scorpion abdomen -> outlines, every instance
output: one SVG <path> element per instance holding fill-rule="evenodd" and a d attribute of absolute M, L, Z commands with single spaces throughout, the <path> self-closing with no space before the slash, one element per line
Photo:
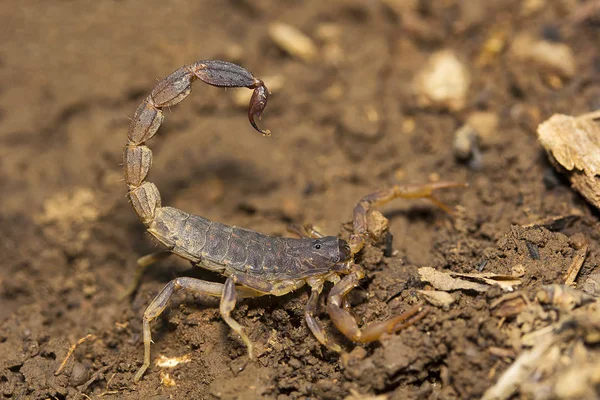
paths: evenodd
<path fill-rule="evenodd" d="M 254 231 L 226 225 L 203 218 L 172 207 L 161 207 L 156 210 L 154 218 L 149 226 L 148 231 L 173 252 L 197 265 L 227 275 L 238 273 L 253 275 L 260 277 L 271 276 L 283 278 L 287 277 L 286 271 L 293 272 L 294 257 L 286 256 L 285 247 L 285 241 L 290 239 L 268 236 Z"/>

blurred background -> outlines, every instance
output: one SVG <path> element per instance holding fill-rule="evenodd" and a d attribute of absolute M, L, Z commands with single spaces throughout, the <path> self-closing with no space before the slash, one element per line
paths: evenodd
<path fill-rule="evenodd" d="M 387 344 L 358 347 L 342 357 L 319 346 L 302 322 L 306 293 L 243 302 L 236 315 L 259 346 L 259 362 L 242 365 L 246 349 L 219 318 L 216 300 L 181 295 L 155 324 L 153 357 L 190 355 L 191 360 L 172 370 L 153 366 L 139 386 L 130 382 L 142 359 L 140 335 L 143 309 L 166 282 L 179 275 L 207 277 L 174 257 L 150 269 L 132 301 L 117 299 L 131 280 L 136 259 L 157 249 L 128 203 L 120 163 L 130 116 L 159 80 L 181 66 L 203 59 L 220 59 L 238 63 L 264 79 L 272 94 L 260 125 L 274 134 L 264 139 L 248 125 L 246 113 L 250 90 L 219 90 L 196 81 L 189 99 L 165 113 L 164 125 L 149 145 L 155 154 L 150 179 L 160 188 L 164 203 L 224 223 L 282 236 L 290 223 L 314 223 L 326 234 L 345 235 L 355 201 L 378 188 L 404 182 L 462 181 L 471 188 L 442 194 L 444 202 L 458 206 L 454 222 L 425 201 L 397 202 L 385 208 L 393 238 L 391 254 L 375 246 L 363 256 L 370 277 L 352 299 L 361 321 L 382 319 L 416 303 L 416 268 L 423 265 L 469 273 L 485 263 L 487 272 L 508 273 L 515 264 L 525 265 L 526 287 L 555 282 L 569 264 L 577 246 L 569 239 L 574 233 L 597 239 L 597 212 L 569 189 L 569 185 L 552 167 L 537 141 L 536 126 L 556 112 L 577 115 L 600 108 L 600 8 L 597 1 L 557 0 L 455 0 L 115 1 L 21 1 L 0 6 L 0 253 L 0 385 L 4 398 L 338 398 L 376 394 L 388 398 L 479 398 L 521 351 L 507 331 L 498 328 L 484 295 L 459 297 L 451 318 L 443 320 L 441 311 Z M 578 221 L 564 232 L 531 233 L 525 226 L 535 220 L 574 214 Z M 592 241 L 582 277 L 592 273 L 599 247 Z M 58 374 L 54 375 L 69 346 L 89 334 Z M 526 242 L 540 246 L 544 263 L 528 256 Z M 489 347 L 507 349 L 505 353 L 489 353 Z"/>

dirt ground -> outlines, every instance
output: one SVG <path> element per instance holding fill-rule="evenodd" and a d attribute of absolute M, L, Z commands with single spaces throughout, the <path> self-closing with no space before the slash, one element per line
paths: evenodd
<path fill-rule="evenodd" d="M 571 189 L 565 177 L 555 171 L 536 138 L 536 126 L 556 112 L 576 115 L 600 108 L 600 13 L 593 1 L 555 0 L 273 1 L 37 1 L 25 0 L 0 6 L 0 188 L 0 392 L 4 399 L 296 399 L 300 398 L 455 399 L 479 398 L 526 349 L 518 338 L 557 321 L 564 312 L 535 300 L 541 286 L 560 282 L 584 243 L 589 245 L 576 287 L 588 284 L 599 261 L 600 213 Z M 338 354 L 320 346 L 303 321 L 308 289 L 281 296 L 240 301 L 234 314 L 256 345 L 257 361 L 248 362 L 244 345 L 219 317 L 218 299 L 180 294 L 153 326 L 152 358 L 187 356 L 187 361 L 171 369 L 153 365 L 137 385 L 131 381 L 142 361 L 141 322 L 145 307 L 168 281 L 180 275 L 224 281 L 174 256 L 151 267 L 131 300 L 118 300 L 132 279 L 136 258 L 161 248 L 146 232 L 128 202 L 120 164 L 130 116 L 157 81 L 179 67 L 202 59 L 221 59 L 237 62 L 265 79 L 273 91 L 261 123 L 274 134 L 264 139 L 249 127 L 238 91 L 212 88 L 197 82 L 189 99 L 166 113 L 165 123 L 150 145 L 155 155 L 150 179 L 160 188 L 164 203 L 217 221 L 282 236 L 290 223 L 312 223 L 328 234 L 346 236 L 355 201 L 376 189 L 401 182 L 422 183 L 440 180 L 468 182 L 469 188 L 443 191 L 439 197 L 455 209 L 453 218 L 425 200 L 395 201 L 381 209 L 390 221 L 391 244 L 369 244 L 357 260 L 368 273 L 362 284 L 349 297 L 361 324 L 384 319 L 425 301 L 420 290 L 436 287 L 420 278 L 419 267 L 432 267 L 441 272 L 517 274 L 522 284 L 515 289 L 527 302 L 515 311 L 495 307 L 506 293 L 494 284 L 486 291 L 450 290 L 454 303 L 443 308 L 432 305 L 426 317 L 404 331 L 368 345 L 354 345 L 336 333 L 320 303 L 320 319 L 346 352 Z M 419 91 L 418 80 L 435 53 L 448 50 L 468 73 L 466 93 L 450 101 L 431 101 Z M 268 30 L 276 20 L 293 26 L 312 39 L 317 55 L 305 58 L 276 44 Z M 566 48 L 574 63 L 566 70 L 559 65 L 566 57 L 544 62 L 513 48 L 522 37 Z M 466 156 L 456 150 L 455 132 L 477 112 L 495 121 L 485 136 L 480 132 Z M 523 398 L 561 398 L 550 389 L 546 397 L 521 385 L 512 396 Z M 55 374 L 70 346 L 85 336 L 60 372 Z M 534 378 L 554 388 L 551 373 Z M 585 396 L 597 398 L 598 378 Z M 582 344 L 591 354 L 599 348 Z"/>

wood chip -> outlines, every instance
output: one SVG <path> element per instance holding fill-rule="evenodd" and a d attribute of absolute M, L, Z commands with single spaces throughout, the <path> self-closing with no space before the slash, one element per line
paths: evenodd
<path fill-rule="evenodd" d="M 600 111 L 577 117 L 559 114 L 555 114 L 551 118 L 539 125 L 537 130 L 539 142 L 560 166 L 559 170 L 566 170 L 573 188 L 580 193 L 592 204 L 600 209 L 600 125 L 592 120 L 600 117 Z"/>
<path fill-rule="evenodd" d="M 564 279 L 564 283 L 569 286 L 575 286 L 575 281 L 582 267 L 586 257 L 589 246 L 587 245 L 583 245 L 585 246 L 576 251 L 572 262 L 568 269 Z"/>

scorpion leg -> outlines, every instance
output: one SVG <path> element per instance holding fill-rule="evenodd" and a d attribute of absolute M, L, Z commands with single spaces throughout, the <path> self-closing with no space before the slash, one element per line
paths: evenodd
<path fill-rule="evenodd" d="M 180 277 L 169 282 L 154 299 L 144 312 L 143 321 L 144 360 L 143 364 L 134 377 L 134 381 L 138 381 L 142 376 L 151 363 L 150 356 L 151 335 L 150 322 L 157 318 L 164 310 L 169 300 L 175 291 L 184 290 L 199 294 L 204 294 L 214 296 L 221 296 L 223 292 L 223 284 L 205 281 L 197 279 L 185 277 Z"/>
<path fill-rule="evenodd" d="M 315 337 L 321 344 L 334 351 L 341 353 L 342 349 L 339 345 L 328 338 L 322 324 L 316 317 L 319 296 L 322 290 L 323 282 L 321 281 L 311 284 L 311 294 L 305 310 L 305 319 L 309 328 Z"/>
<path fill-rule="evenodd" d="M 334 351 L 340 352 L 341 348 L 339 345 L 327 338 L 324 328 L 316 316 L 319 295 L 323 287 L 323 281 L 319 279 L 309 280 L 286 280 L 275 283 L 270 283 L 245 275 L 240 275 L 233 278 L 229 278 L 225 284 L 227 286 L 229 281 L 233 282 L 235 280 L 244 285 L 244 289 L 256 291 L 259 295 L 266 294 L 271 294 L 277 296 L 281 296 L 291 292 L 301 287 L 307 282 L 311 287 L 311 294 L 305 310 L 305 319 L 309 328 L 319 342 Z M 237 332 L 248 346 L 249 354 L 251 359 L 252 344 L 246 336 L 239 324 L 229 317 L 229 314 L 225 315 L 223 305 L 226 301 L 228 295 L 224 292 L 221 305 L 221 312 L 224 318 L 233 330 Z M 235 297 L 229 307 L 229 311 L 233 310 L 235 303 Z M 343 306 L 349 306 L 343 298 Z"/>
<path fill-rule="evenodd" d="M 237 296 L 234 280 L 232 277 L 228 277 L 224 285 L 223 293 L 220 304 L 220 312 L 222 317 L 234 332 L 240 335 L 247 348 L 249 359 L 253 359 L 253 344 L 244 331 L 242 326 L 230 316 L 231 311 L 235 308 Z"/>
<path fill-rule="evenodd" d="M 356 254 L 364 247 L 368 234 L 367 216 L 371 208 L 380 205 L 382 205 L 396 198 L 404 198 L 408 199 L 425 198 L 429 200 L 449 214 L 452 213 L 450 207 L 433 197 L 433 193 L 438 190 L 448 188 L 465 188 L 467 185 L 463 183 L 442 181 L 434 183 L 422 184 L 394 185 L 394 187 L 378 191 L 363 197 L 356 205 L 353 212 L 353 234 L 350 235 L 349 242 L 352 254 Z"/>
<path fill-rule="evenodd" d="M 151 265 L 155 263 L 163 260 L 172 254 L 169 250 L 164 250 L 145 255 L 137 260 L 137 264 L 132 283 L 128 286 L 126 290 L 120 295 L 119 299 L 122 300 L 132 296 L 135 293 L 139 286 L 144 273 L 147 268 Z"/>
<path fill-rule="evenodd" d="M 289 232 L 294 233 L 300 237 L 311 238 L 317 239 L 325 236 L 315 229 L 313 225 L 309 224 L 305 224 L 299 225 L 295 224 L 291 224 L 287 228 Z"/>
<path fill-rule="evenodd" d="M 357 323 L 356 320 L 348 310 L 344 308 L 343 300 L 348 293 L 359 284 L 360 279 L 364 278 L 364 274 L 361 270 L 356 270 L 346 276 L 332 288 L 328 296 L 327 311 L 331 319 L 340 332 L 354 342 L 365 343 L 371 342 L 377 340 L 385 333 L 391 334 L 403 329 L 413 324 L 424 317 L 428 312 L 428 308 L 420 306 L 416 306 L 402 314 L 391 318 L 385 321 L 371 323 L 365 327 L 360 328 Z"/>
<path fill-rule="evenodd" d="M 144 314 L 143 321 L 144 361 L 142 366 L 135 375 L 134 381 L 138 381 L 142 376 L 151 363 L 150 357 L 151 335 L 150 322 L 157 318 L 165 309 L 170 298 L 176 291 L 185 290 L 197 294 L 201 294 L 224 298 L 228 296 L 228 302 L 231 303 L 231 297 L 233 297 L 235 305 L 236 292 L 243 298 L 255 297 L 265 294 L 249 288 L 243 287 L 236 287 L 232 285 L 229 287 L 220 283 L 205 281 L 198 279 L 187 277 L 180 277 L 169 282 L 154 299 L 147 308 Z M 222 301 L 221 311 L 224 315 L 223 308 L 223 300 Z M 226 318 L 227 324 L 231 325 Z M 229 278 L 227 282 L 231 282 Z"/>

